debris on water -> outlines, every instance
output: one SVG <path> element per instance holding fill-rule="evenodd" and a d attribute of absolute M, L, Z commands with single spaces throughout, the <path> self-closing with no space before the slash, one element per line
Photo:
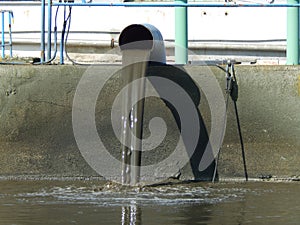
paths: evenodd
<path fill-rule="evenodd" d="M 170 178 L 169 179 L 163 182 L 152 184 L 148 184 L 140 183 L 137 186 L 125 185 L 118 183 L 110 181 L 105 182 L 105 183 L 98 186 L 93 187 L 93 191 L 96 192 L 133 192 L 137 193 L 145 191 L 154 190 L 152 189 L 158 190 L 161 188 L 172 188 L 175 186 L 188 186 L 198 182 L 179 181 L 178 179 Z"/>
<path fill-rule="evenodd" d="M 124 185 L 110 181 L 109 181 L 104 184 L 103 185 L 94 187 L 94 192 L 125 192 L 130 191 L 139 192 L 144 187 L 140 186 L 136 186 Z"/>
<path fill-rule="evenodd" d="M 261 174 L 259 177 L 259 178 L 264 180 L 267 179 L 271 179 L 273 176 L 270 174 Z"/>

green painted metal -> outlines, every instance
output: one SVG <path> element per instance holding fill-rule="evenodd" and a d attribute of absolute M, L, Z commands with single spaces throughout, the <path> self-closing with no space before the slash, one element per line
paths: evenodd
<path fill-rule="evenodd" d="M 187 64 L 188 60 L 188 11 L 187 7 L 176 7 L 175 10 L 175 63 L 178 64 Z M 187 3 L 187 0 L 175 0 L 175 3 Z"/>
<path fill-rule="evenodd" d="M 299 7 L 290 7 L 288 8 L 287 9 L 287 57 L 287 65 L 298 65 L 299 63 Z M 299 4 L 299 0 L 288 0 L 289 5 L 290 4 Z"/>

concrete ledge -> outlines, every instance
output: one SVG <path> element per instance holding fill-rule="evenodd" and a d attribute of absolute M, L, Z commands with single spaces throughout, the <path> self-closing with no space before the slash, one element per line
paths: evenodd
<path fill-rule="evenodd" d="M 81 155 L 74 138 L 72 126 L 72 107 L 74 94 L 78 83 L 88 67 L 80 66 L 0 66 L 0 176 L 18 176 L 27 175 L 45 177 L 94 177 L 98 175 L 86 162 Z M 240 90 L 239 94 L 238 105 L 246 151 L 246 157 L 249 176 L 255 178 L 268 175 L 279 178 L 296 177 L 300 175 L 299 163 L 300 159 L 300 111 L 299 66 L 256 66 L 236 66 L 236 72 Z M 221 179 L 243 176 L 243 168 L 234 112 L 233 105 L 230 104 L 225 138 L 221 152 L 218 172 Z M 98 99 L 96 115 L 100 128 L 105 130 L 110 123 L 107 105 L 120 88 L 119 75 L 115 74 L 110 82 L 109 89 L 105 91 L 106 98 Z M 171 123 L 170 139 L 165 145 L 172 142 L 173 134 L 176 141 L 177 130 L 170 113 L 161 103 L 149 100 L 147 116 L 155 112 L 163 115 Z M 208 131 L 210 133 L 210 113 L 208 104 L 202 92 L 200 107 L 200 111 Z M 186 72 L 192 76 L 206 76 L 207 67 L 201 66 L 185 66 Z M 225 87 L 225 76 L 223 71 L 213 66 L 208 68 L 219 82 L 221 87 Z M 193 179 L 190 164 L 181 170 L 173 173 L 182 179 Z M 117 66 L 98 66 L 97 71 L 101 74 L 109 74 L 121 68 Z M 112 141 L 111 147 L 113 154 L 117 154 L 119 143 Z M 112 133 L 106 132 L 108 139 L 115 140 Z M 162 145 L 162 152 L 168 153 Z"/>

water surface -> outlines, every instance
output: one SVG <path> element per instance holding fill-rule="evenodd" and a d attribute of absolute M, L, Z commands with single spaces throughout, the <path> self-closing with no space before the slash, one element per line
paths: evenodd
<path fill-rule="evenodd" d="M 139 188 L 126 188 L 106 182 L 94 181 L 13 181 L 1 180 L 0 185 L 0 225 L 26 225 L 37 224 L 41 225 L 60 224 L 107 224 L 162 224 L 166 225 L 219 224 L 300 224 L 300 182 L 285 183 L 263 182 L 235 183 L 200 183 L 178 184 Z"/>

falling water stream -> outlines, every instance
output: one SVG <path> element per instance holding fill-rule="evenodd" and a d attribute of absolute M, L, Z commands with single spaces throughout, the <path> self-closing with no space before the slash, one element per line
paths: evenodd
<path fill-rule="evenodd" d="M 140 171 L 141 151 L 142 145 L 141 141 L 143 124 L 142 125 L 143 116 L 144 100 L 138 101 L 139 99 L 143 99 L 145 91 L 144 79 L 138 79 L 145 77 L 146 70 L 149 59 L 150 51 L 149 49 L 130 49 L 122 50 L 122 74 L 124 86 L 131 85 L 123 95 L 122 110 L 122 141 L 123 145 L 122 152 L 122 183 L 134 185 L 139 182 Z"/>
<path fill-rule="evenodd" d="M 58 180 L 48 181 L 21 181 L 1 180 L 0 185 L 0 225 L 11 225 L 15 224 L 30 225 L 38 224 L 48 225 L 57 224 L 61 225 L 74 224 L 103 224 L 107 225 L 114 224 L 130 225 L 147 224 L 162 224 L 166 225 L 183 224 L 272 224 L 299 224 L 300 218 L 300 182 L 285 183 L 267 182 L 229 183 L 181 183 L 147 187 L 126 187 L 102 181 L 64 181 Z"/>

